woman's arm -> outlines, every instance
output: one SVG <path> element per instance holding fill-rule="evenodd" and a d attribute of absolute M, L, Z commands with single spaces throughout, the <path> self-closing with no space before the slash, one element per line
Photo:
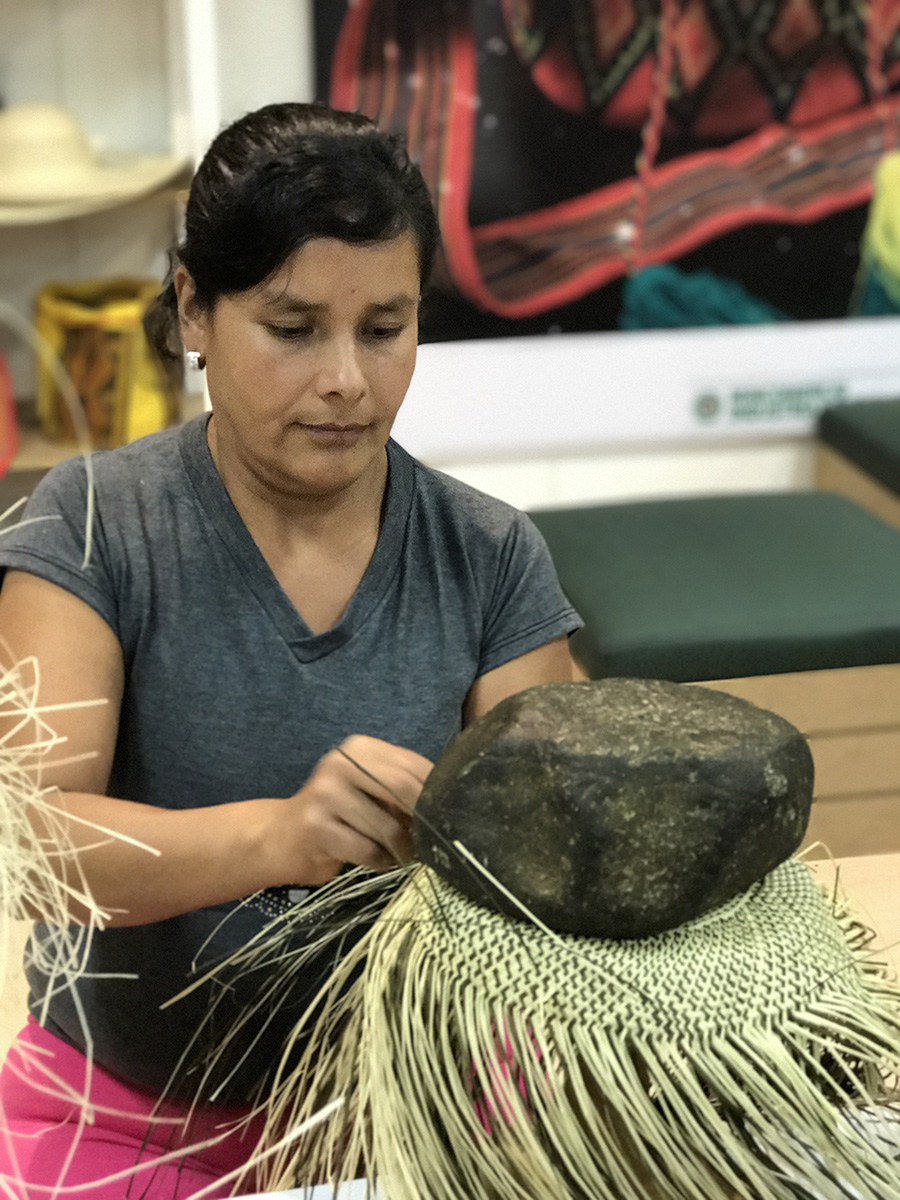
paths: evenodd
<path fill-rule="evenodd" d="M 532 686 L 550 682 L 573 682 L 573 664 L 569 653 L 567 637 L 560 637 L 517 658 L 479 677 L 472 686 L 466 700 L 463 716 L 464 724 L 468 724 L 484 714 L 508 696 Z"/>
<path fill-rule="evenodd" d="M 418 754 L 371 738 L 355 737 L 323 758 L 309 779 L 293 797 L 250 799 L 236 803 L 185 810 L 168 810 L 105 796 L 115 749 L 124 681 L 122 652 L 115 634 L 97 612 L 62 588 L 26 573 L 9 570 L 0 593 L 0 636 L 14 663 L 34 656 L 40 671 L 38 705 L 55 707 L 46 720 L 66 744 L 52 751 L 42 771 L 42 784 L 58 790 L 58 807 L 70 816 L 68 834 L 79 852 L 77 864 L 61 862 L 60 871 L 74 882 L 83 878 L 98 906 L 109 914 L 109 925 L 142 924 L 211 904 L 239 899 L 269 885 L 322 883 L 333 877 L 345 861 L 382 869 L 411 856 L 408 814 L 432 765 Z M 152 848 L 155 853 L 118 838 L 98 836 L 97 825 Z M 104 700 L 101 706 L 66 708 L 74 701 Z M 84 912 L 72 911 L 73 920 L 85 920 Z"/>

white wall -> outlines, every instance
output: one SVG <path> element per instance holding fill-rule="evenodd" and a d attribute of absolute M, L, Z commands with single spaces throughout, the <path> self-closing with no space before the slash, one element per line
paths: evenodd
<path fill-rule="evenodd" d="M 684 444 L 651 444 L 647 446 L 618 446 L 600 452 L 485 461 L 453 461 L 439 464 L 441 470 L 525 510 L 676 496 L 809 489 L 813 484 L 814 440 L 809 437 L 714 445 Z"/>
<path fill-rule="evenodd" d="M 838 401 L 900 395 L 900 318 L 887 318 L 671 331 L 577 334 L 423 345 L 412 386 L 394 429 L 398 440 L 418 457 L 519 506 L 529 508 L 658 496 L 809 487 L 812 481 L 812 448 L 816 417 L 823 407 Z"/>
<path fill-rule="evenodd" d="M 165 52 L 166 36 L 163 5 L 157 0 L 2 0 L 0 7 L 0 95 L 6 103 L 49 101 L 66 105 L 81 122 L 98 146 L 163 152 L 169 147 L 168 74 Z"/>
<path fill-rule="evenodd" d="M 314 68 L 312 4 L 304 0 L 218 0 L 222 104 L 222 120 L 227 122 L 246 112 L 268 103 L 289 100 L 308 100 L 314 97 Z"/>

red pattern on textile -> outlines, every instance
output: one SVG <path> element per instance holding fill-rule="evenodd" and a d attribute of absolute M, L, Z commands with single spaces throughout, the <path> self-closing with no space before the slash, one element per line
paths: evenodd
<path fill-rule="evenodd" d="M 468 216 L 477 103 L 476 52 L 467 0 L 357 0 L 348 9 L 334 55 L 331 100 L 338 107 L 361 110 L 405 135 L 438 204 L 447 270 L 460 291 L 477 306 L 506 317 L 529 317 L 571 302 L 630 270 L 675 258 L 736 227 L 767 221 L 807 223 L 869 200 L 874 168 L 884 151 L 896 145 L 900 117 L 900 4 L 877 0 L 863 13 L 846 0 L 661 0 L 502 0 L 515 49 L 531 66 L 533 80 L 556 104 L 569 109 L 588 105 L 602 122 L 644 130 L 635 174 L 542 209 L 470 228 Z M 664 128 L 686 129 L 697 138 L 733 139 L 720 149 L 705 149 L 656 165 Z M 577 17 L 580 41 L 568 36 Z M 586 57 L 585 28 L 592 44 Z"/>
<path fill-rule="evenodd" d="M 775 119 L 798 125 L 836 113 L 865 100 L 867 33 L 874 29 L 896 83 L 900 66 L 900 5 L 884 0 L 871 0 L 867 20 L 854 0 L 776 0 L 764 5 L 754 0 L 681 0 L 675 29 L 670 122 L 699 137 L 737 137 Z M 501 0 L 512 43 L 536 84 L 555 104 L 564 95 L 569 111 L 593 109 L 606 125 L 639 127 L 647 117 L 650 91 L 648 71 L 642 70 L 642 87 L 629 86 L 630 77 L 658 55 L 661 0 L 572 0 L 567 4 L 546 0 L 525 4 L 517 0 Z M 880 90 L 870 76 L 868 89 L 874 99 Z M 799 92 L 804 92 L 803 106 L 798 107 Z"/>

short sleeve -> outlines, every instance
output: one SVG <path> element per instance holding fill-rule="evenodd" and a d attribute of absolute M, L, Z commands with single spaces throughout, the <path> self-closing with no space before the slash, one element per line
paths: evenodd
<path fill-rule="evenodd" d="M 73 458 L 56 466 L 40 481 L 28 502 L 20 520 L 0 530 L 0 568 L 21 570 L 56 584 L 88 604 L 117 632 L 117 608 L 103 536 L 102 521 L 97 512 L 93 512 L 90 545 L 87 538 L 88 504 L 87 474 L 83 458 Z"/>
<path fill-rule="evenodd" d="M 484 674 L 559 637 L 570 635 L 582 626 L 583 622 L 562 591 L 545 540 L 525 513 L 516 513 L 510 525 L 502 547 L 494 589 L 485 614 L 483 643 L 478 675 Z"/>

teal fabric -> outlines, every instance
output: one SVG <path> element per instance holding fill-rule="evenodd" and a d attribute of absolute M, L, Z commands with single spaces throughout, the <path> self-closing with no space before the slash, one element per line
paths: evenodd
<path fill-rule="evenodd" d="M 820 439 L 846 457 L 861 470 L 871 475 L 886 487 L 900 495 L 900 399 L 865 401 L 840 405 L 825 410 L 820 414 L 818 429 Z"/>
<path fill-rule="evenodd" d="M 686 681 L 900 662 L 900 534 L 842 497 L 814 492 L 665 500 L 531 513 L 546 540 L 564 589 L 586 624 L 572 639 L 572 649 L 592 677 L 629 676 Z"/>
<path fill-rule="evenodd" d="M 862 274 L 858 283 L 856 293 L 850 308 L 851 315 L 862 316 L 896 315 L 900 308 L 885 284 L 884 273 L 876 261 Z"/>
<path fill-rule="evenodd" d="M 786 314 L 752 295 L 737 282 L 706 271 L 686 273 L 669 263 L 646 268 L 628 277 L 625 282 L 619 325 L 622 330 L 631 330 L 768 323 L 786 320 Z"/>

